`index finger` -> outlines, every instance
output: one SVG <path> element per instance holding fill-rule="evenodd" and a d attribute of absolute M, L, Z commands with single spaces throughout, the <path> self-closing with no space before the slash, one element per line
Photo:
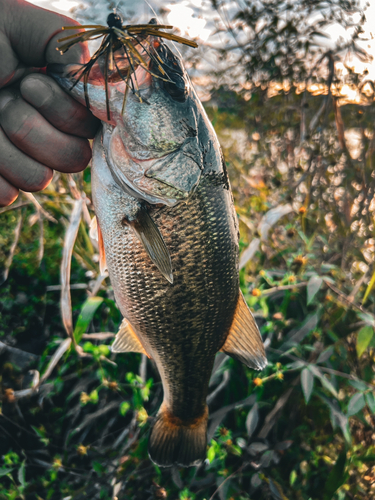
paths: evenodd
<path fill-rule="evenodd" d="M 48 76 L 34 73 L 23 79 L 20 86 L 20 90 L 23 97 L 27 101 L 36 109 L 56 128 L 68 134 L 74 135 L 87 138 L 94 138 L 100 123 L 87 108 L 74 99 L 57 84 L 53 79 Z"/>
<path fill-rule="evenodd" d="M 59 63 L 66 64 L 86 61 L 89 57 L 89 53 L 85 44 L 78 44 L 74 46 L 66 53 L 62 55 L 56 50 L 58 46 L 57 39 L 62 36 L 61 31 L 63 26 L 77 26 L 77 33 L 80 25 L 75 21 L 67 17 L 31 4 L 23 0 L 0 0 L 0 46 L 2 63 L 0 69 L 0 88 L 13 82 L 23 76 L 22 68 L 39 67 L 44 67 L 49 63 Z"/>

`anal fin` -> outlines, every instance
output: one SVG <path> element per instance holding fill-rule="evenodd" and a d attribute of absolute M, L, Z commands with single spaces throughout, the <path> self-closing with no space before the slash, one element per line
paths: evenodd
<path fill-rule="evenodd" d="M 111 347 L 112 352 L 118 353 L 129 352 L 135 352 L 144 354 L 150 358 L 150 357 L 143 347 L 134 330 L 128 321 L 124 318 L 120 326 L 119 330 Z"/>
<path fill-rule="evenodd" d="M 162 236 L 158 228 L 146 209 L 142 209 L 137 213 L 137 217 L 129 223 L 151 259 L 158 268 L 162 275 L 172 284 L 173 280 L 172 265 L 170 255 Z"/>
<path fill-rule="evenodd" d="M 254 318 L 243 297 L 242 292 L 240 292 L 238 301 L 232 325 L 226 340 L 224 344 L 220 350 L 243 363 L 250 368 L 257 370 L 262 370 L 267 365 L 267 361 L 261 336 L 257 325 Z"/>

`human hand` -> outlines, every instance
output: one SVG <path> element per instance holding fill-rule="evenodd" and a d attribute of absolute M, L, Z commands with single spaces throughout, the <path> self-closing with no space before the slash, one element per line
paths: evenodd
<path fill-rule="evenodd" d="M 99 122 L 88 109 L 76 101 L 59 87 L 54 80 L 39 71 L 49 63 L 77 63 L 85 61 L 90 57 L 86 46 L 79 43 L 62 56 L 56 49 L 58 38 L 62 36 L 61 31 L 62 26 L 79 24 L 69 18 L 40 8 L 21 0 L 0 0 L 0 131 L 0 206 L 7 206 L 17 198 L 19 189 L 32 192 L 41 190 L 49 184 L 53 175 L 53 169 L 63 172 L 78 172 L 86 167 L 91 157 L 91 150 L 88 139 L 94 137 Z"/>

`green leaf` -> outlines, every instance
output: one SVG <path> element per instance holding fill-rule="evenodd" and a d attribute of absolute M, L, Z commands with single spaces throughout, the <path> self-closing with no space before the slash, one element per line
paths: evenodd
<path fill-rule="evenodd" d="M 348 383 L 353 387 L 359 391 L 363 392 L 368 390 L 368 385 L 363 382 L 359 380 L 353 380 Z"/>
<path fill-rule="evenodd" d="M 323 282 L 322 278 L 318 276 L 312 276 L 308 282 L 307 287 L 307 305 L 309 305 L 313 300 L 317 293 L 321 287 Z"/>
<path fill-rule="evenodd" d="M 124 416 L 130 408 L 131 406 L 129 402 L 125 401 L 121 403 L 119 410 L 121 415 Z"/>
<path fill-rule="evenodd" d="M 185 488 L 180 494 L 180 500 L 195 500 L 195 494 L 191 493 L 188 488 Z"/>
<path fill-rule="evenodd" d="M 96 296 L 94 297 L 89 297 L 84 303 L 76 323 L 75 328 L 73 333 L 75 339 L 77 343 L 79 343 L 83 335 L 86 331 L 93 318 L 94 315 L 98 308 L 103 302 L 103 298 Z"/>
<path fill-rule="evenodd" d="M 96 461 L 95 460 L 92 464 L 92 466 L 95 471 L 98 475 L 100 477 L 101 477 L 103 473 L 104 473 L 106 469 L 105 468 L 100 462 Z"/>
<path fill-rule="evenodd" d="M 100 345 L 99 344 L 98 348 L 101 355 L 105 356 L 109 356 L 110 352 L 110 350 L 108 346 L 104 344 Z"/>
<path fill-rule="evenodd" d="M 374 272 L 370 281 L 367 288 L 362 301 L 362 305 L 364 305 L 367 300 L 368 297 L 371 291 L 374 286 L 375 282 L 375 272 Z"/>
<path fill-rule="evenodd" d="M 314 376 L 312 372 L 307 368 L 305 368 L 301 373 L 301 381 L 302 389 L 304 394 L 306 405 L 309 402 L 313 388 L 314 384 Z"/>
<path fill-rule="evenodd" d="M 260 298 L 259 300 L 259 304 L 262 310 L 263 316 L 265 318 L 267 318 L 269 316 L 269 312 L 268 303 L 266 299 L 264 298 Z"/>
<path fill-rule="evenodd" d="M 375 455 L 372 455 L 371 454 L 367 455 L 357 456 L 356 459 L 366 463 L 367 462 L 375 462 Z"/>
<path fill-rule="evenodd" d="M 13 469 L 11 468 L 0 468 L 0 477 L 2 477 L 12 472 Z"/>
<path fill-rule="evenodd" d="M 144 401 L 148 401 L 150 393 L 151 388 L 153 383 L 153 379 L 149 379 L 143 388 L 140 389 L 141 396 Z"/>
<path fill-rule="evenodd" d="M 316 377 L 318 377 L 324 387 L 328 390 L 337 398 L 338 398 L 338 394 L 334 386 L 333 385 L 323 373 L 319 370 L 319 368 L 314 365 L 309 365 L 308 368 Z"/>
<path fill-rule="evenodd" d="M 36 428 L 38 427 L 32 426 L 31 426 L 37 435 L 41 438 L 45 438 L 46 436 L 45 430 L 44 428 L 40 429 Z"/>
<path fill-rule="evenodd" d="M 309 245 L 309 241 L 305 234 L 301 231 L 297 229 L 297 232 L 298 234 L 305 244 L 307 246 Z"/>
<path fill-rule="evenodd" d="M 321 309 L 318 309 L 317 311 L 307 317 L 303 324 L 299 327 L 293 330 L 287 334 L 286 340 L 279 348 L 280 350 L 285 351 L 297 345 L 305 339 L 305 337 L 317 327 L 320 317 L 321 313 Z"/>
<path fill-rule="evenodd" d="M 337 398 L 338 398 L 338 393 L 337 391 L 331 382 L 322 374 L 320 378 L 319 376 L 321 382 L 324 387 L 328 390 Z"/>
<path fill-rule="evenodd" d="M 291 486 L 293 486 L 297 478 L 297 474 L 295 470 L 292 470 L 290 474 L 289 481 Z"/>
<path fill-rule="evenodd" d="M 374 331 L 372 327 L 370 326 L 365 326 L 358 332 L 356 349 L 357 351 L 358 358 L 360 358 L 367 348 L 369 344 L 372 339 Z"/>
<path fill-rule="evenodd" d="M 336 491 L 345 481 L 346 477 L 344 473 L 345 472 L 346 458 L 346 452 L 342 452 L 339 456 L 327 479 L 324 489 L 323 500 L 331 500 L 333 496 Z"/>
<path fill-rule="evenodd" d="M 251 486 L 255 489 L 259 487 L 262 483 L 262 479 L 260 477 L 258 473 L 255 473 L 251 478 Z"/>
<path fill-rule="evenodd" d="M 229 446 L 228 447 L 228 451 L 233 454 L 237 456 L 241 456 L 242 455 L 242 451 L 240 447 L 234 444 Z"/>
<path fill-rule="evenodd" d="M 331 346 L 327 348 L 327 349 L 320 353 L 320 354 L 316 362 L 317 364 L 322 363 L 323 363 L 329 359 L 332 355 L 334 352 L 334 346 Z"/>
<path fill-rule="evenodd" d="M 268 478 L 268 484 L 272 495 L 275 500 L 283 500 L 283 499 L 277 487 L 276 486 L 276 482 L 271 480 L 271 478 Z"/>
<path fill-rule="evenodd" d="M 91 402 L 96 403 L 97 403 L 99 398 L 98 396 L 98 392 L 97 390 L 93 390 L 90 394 L 91 395 L 89 395 Z"/>
<path fill-rule="evenodd" d="M 351 446 L 351 435 L 349 429 L 348 421 L 348 417 L 343 414 L 337 401 L 335 400 L 331 400 L 321 393 L 317 395 L 322 399 L 322 401 L 328 406 L 330 410 L 330 416 L 333 429 L 335 429 L 337 425 L 339 425 L 343 433 L 345 439 L 349 446 Z"/>
<path fill-rule="evenodd" d="M 210 463 L 212 463 L 216 455 L 215 450 L 213 446 L 210 446 L 207 453 L 207 458 Z"/>
<path fill-rule="evenodd" d="M 271 463 L 272 459 L 274 455 L 274 451 L 272 450 L 266 450 L 262 455 L 260 459 L 260 463 L 262 467 L 269 467 Z"/>
<path fill-rule="evenodd" d="M 351 398 L 348 405 L 347 415 L 350 416 L 354 415 L 360 411 L 365 405 L 365 399 L 363 393 L 355 393 Z"/>
<path fill-rule="evenodd" d="M 374 415 L 375 413 L 375 398 L 373 393 L 372 392 L 368 392 L 365 396 L 367 404 L 370 410 Z"/>
<path fill-rule="evenodd" d="M 93 351 L 96 346 L 95 345 L 88 341 L 86 341 L 83 346 L 83 351 L 87 353 L 93 352 Z"/>
<path fill-rule="evenodd" d="M 259 419 L 258 405 L 256 402 L 248 414 L 246 420 L 246 426 L 247 432 L 249 437 L 251 437 L 257 426 Z"/>
<path fill-rule="evenodd" d="M 18 480 L 22 488 L 25 488 L 26 486 L 25 473 L 25 461 L 23 461 L 18 471 Z"/>
<path fill-rule="evenodd" d="M 259 442 L 255 442 L 251 444 L 250 445 L 248 448 L 249 453 L 253 456 L 254 456 L 259 453 L 261 453 L 268 449 L 269 447 L 267 444 Z"/>
<path fill-rule="evenodd" d="M 367 325 L 375 327 L 375 319 L 373 315 L 369 313 L 358 312 L 357 314 L 359 318 L 367 324 Z"/>

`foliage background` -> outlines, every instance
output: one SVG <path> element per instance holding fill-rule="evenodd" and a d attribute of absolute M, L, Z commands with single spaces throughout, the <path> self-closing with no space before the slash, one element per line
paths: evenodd
<path fill-rule="evenodd" d="M 367 499 L 375 497 L 374 304 L 374 181 L 373 177 L 374 131 L 373 83 L 344 64 L 348 49 L 366 58 L 360 45 L 362 14 L 357 2 L 303 0 L 297 3 L 270 1 L 240 4 L 232 17 L 216 27 L 229 33 L 235 45 L 217 51 L 227 70 L 209 75 L 211 99 L 204 104 L 217 132 L 226 158 L 241 229 L 241 287 L 261 329 L 270 365 L 261 373 L 255 373 L 224 355 L 218 355 L 210 386 L 209 442 L 206 462 L 198 468 L 160 470 L 147 458 L 147 437 L 151 420 L 160 405 L 162 393 L 159 377 L 152 363 L 138 355 L 112 355 L 108 347 L 121 321 L 108 277 L 99 276 L 97 248 L 89 235 L 89 220 L 94 211 L 90 201 L 90 168 L 81 176 L 55 176 L 53 184 L 34 198 L 23 194 L 13 206 L 1 210 L 0 255 L 4 276 L 0 291 L 0 358 L 2 406 L 0 417 L 0 499 L 25 499 L 197 499 Z M 315 32 L 326 29 L 334 19 L 352 30 L 352 42 L 327 47 Z M 357 102 L 347 102 L 345 84 L 359 95 Z M 69 261 L 72 250 L 71 271 L 64 265 L 60 278 L 61 260 Z M 198 63 L 186 53 L 188 67 Z M 70 279 L 72 318 L 67 292 Z M 213 3 L 222 17 L 223 4 Z M 61 321 L 60 294 L 65 300 Z M 306 21 L 310 12 L 316 25 Z M 77 348 L 66 335 L 73 335 Z"/>

